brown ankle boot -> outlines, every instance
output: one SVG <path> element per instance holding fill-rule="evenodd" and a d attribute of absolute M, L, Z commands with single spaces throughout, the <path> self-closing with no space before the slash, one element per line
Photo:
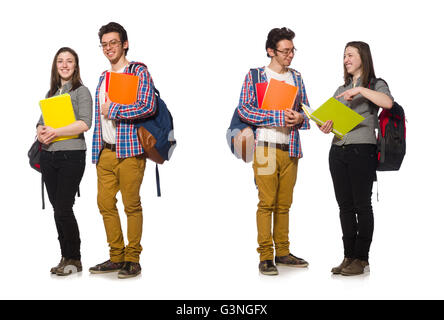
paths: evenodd
<path fill-rule="evenodd" d="M 332 268 L 331 272 L 334 274 L 341 274 L 342 269 L 348 266 L 353 260 L 354 259 L 348 258 L 344 258 L 344 259 L 340 265 L 336 267 Z"/>
<path fill-rule="evenodd" d="M 66 260 L 66 258 L 62 257 L 58 265 L 54 267 L 52 267 L 50 271 L 52 275 L 53 274 L 56 274 L 58 268 L 59 268 L 64 265 L 64 264 Z"/>
<path fill-rule="evenodd" d="M 341 274 L 345 276 L 351 276 L 360 275 L 370 271 L 368 261 L 366 261 L 358 259 L 354 259 L 348 266 L 342 269 Z"/>
<path fill-rule="evenodd" d="M 66 276 L 70 275 L 74 273 L 81 272 L 82 270 L 82 265 L 80 260 L 66 259 L 63 265 L 56 269 L 56 274 L 59 276 Z"/>

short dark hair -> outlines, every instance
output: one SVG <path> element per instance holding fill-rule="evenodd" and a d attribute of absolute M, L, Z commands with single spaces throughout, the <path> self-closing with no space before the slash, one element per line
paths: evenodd
<path fill-rule="evenodd" d="M 115 22 L 111 22 L 106 25 L 103 25 L 100 29 L 98 34 L 99 36 L 99 40 L 101 41 L 104 34 L 115 32 L 119 33 L 120 41 L 122 42 L 122 46 L 125 41 L 128 41 L 128 38 L 127 33 L 123 26 Z M 125 56 L 126 56 L 129 49 L 128 47 L 126 50 L 125 48 Z"/>
<path fill-rule="evenodd" d="M 271 30 L 268 34 L 267 40 L 266 43 L 266 50 L 269 48 L 276 50 L 277 48 L 277 43 L 282 40 L 288 40 L 292 41 L 295 37 L 295 33 L 291 30 L 289 28 L 283 27 L 281 28 L 275 28 Z M 267 56 L 270 57 L 268 53 L 267 51 Z"/>

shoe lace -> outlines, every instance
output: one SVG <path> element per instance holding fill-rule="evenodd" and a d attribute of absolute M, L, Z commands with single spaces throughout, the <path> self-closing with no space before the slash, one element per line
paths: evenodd
<path fill-rule="evenodd" d="M 112 264 L 111 260 L 108 260 L 102 263 L 97 265 L 96 268 L 100 268 L 99 269 L 103 267 L 105 267 L 111 264 Z"/>
<path fill-rule="evenodd" d="M 133 266 L 131 262 L 125 262 L 122 268 L 124 270 L 130 272 L 132 271 Z"/>

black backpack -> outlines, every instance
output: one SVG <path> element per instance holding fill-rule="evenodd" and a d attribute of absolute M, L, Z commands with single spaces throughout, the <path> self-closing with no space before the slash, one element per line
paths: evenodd
<path fill-rule="evenodd" d="M 406 153 L 406 134 L 405 115 L 404 110 L 398 103 L 394 102 L 391 109 L 383 109 L 378 117 L 379 123 L 377 141 L 378 164 L 377 171 L 395 171 L 399 170 Z M 370 82 L 370 89 L 374 90 L 376 81 L 381 80 L 385 82 L 383 79 L 376 79 Z"/>
<path fill-rule="evenodd" d="M 44 185 L 44 181 L 43 176 L 41 173 L 40 159 L 42 148 L 42 144 L 37 140 L 39 139 L 35 139 L 34 143 L 33 143 L 28 152 L 29 163 L 31 167 L 32 168 L 41 174 L 41 187 L 42 205 L 42 209 L 45 209 Z M 77 193 L 78 197 L 80 197 L 80 188 L 78 188 Z"/>
<path fill-rule="evenodd" d="M 40 162 L 41 147 L 41 143 L 36 139 L 35 140 L 28 152 L 29 161 L 30 167 L 41 173 Z M 45 209 L 44 192 L 44 184 L 43 175 L 41 175 L 41 185 L 42 205 L 42 209 Z"/>

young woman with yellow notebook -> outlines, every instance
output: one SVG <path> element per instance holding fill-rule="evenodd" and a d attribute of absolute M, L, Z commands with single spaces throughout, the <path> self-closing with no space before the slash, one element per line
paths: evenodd
<path fill-rule="evenodd" d="M 89 90 L 82 84 L 78 56 L 75 51 L 63 46 L 55 55 L 52 66 L 50 88 L 46 96 L 48 98 L 69 94 L 76 120 L 70 124 L 57 128 L 49 127 L 41 116 L 37 126 L 37 136 L 42 145 L 42 150 L 40 164 L 44 182 L 47 190 L 49 199 L 54 209 L 54 214 L 61 250 L 61 259 L 58 265 L 51 269 L 51 273 L 63 276 L 82 271 L 80 248 L 80 238 L 78 226 L 73 211 L 74 199 L 85 169 L 85 161 L 86 145 L 83 133 L 90 128 L 92 121 L 92 99 Z M 68 139 L 59 139 L 64 137 L 76 137 Z M 61 110 L 60 117 L 65 116 Z"/>

